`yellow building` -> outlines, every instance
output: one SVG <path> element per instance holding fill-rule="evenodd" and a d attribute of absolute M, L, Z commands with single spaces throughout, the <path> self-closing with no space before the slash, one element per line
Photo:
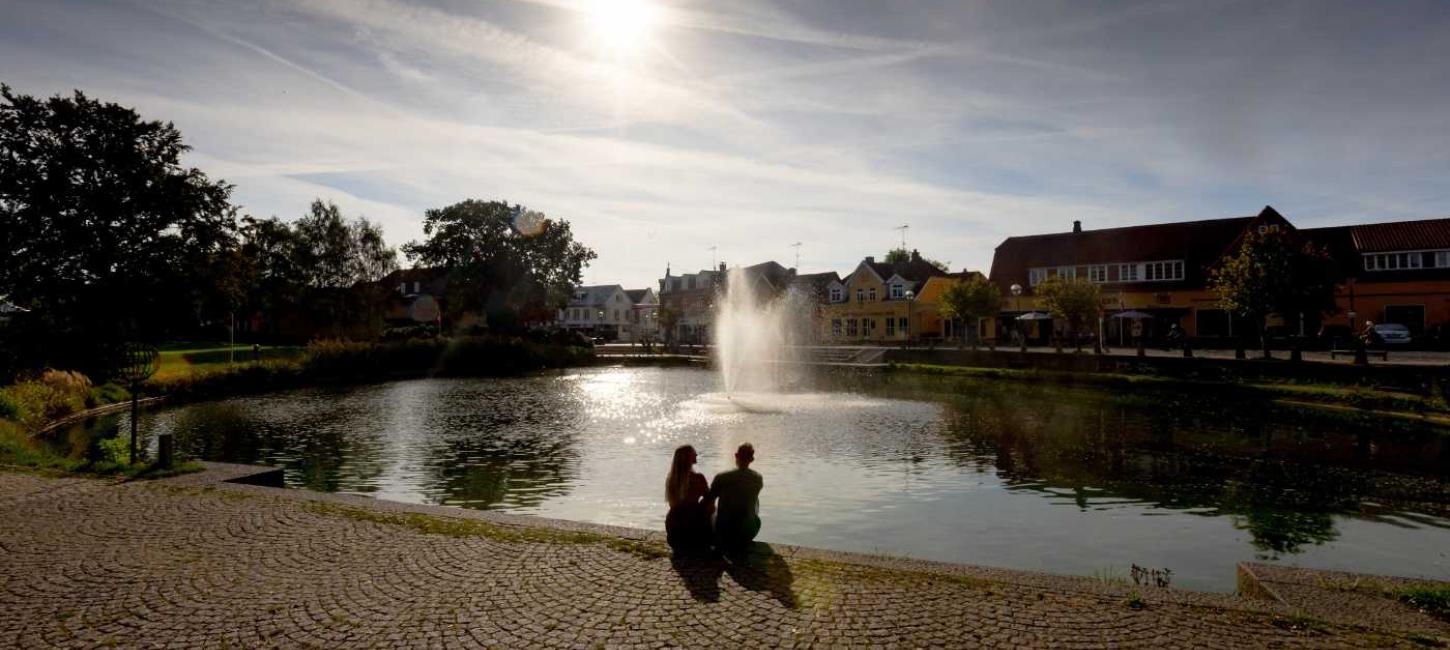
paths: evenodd
<path fill-rule="evenodd" d="M 870 343 L 907 341 L 918 328 L 912 326 L 912 316 L 920 316 L 925 306 L 915 304 L 916 294 L 930 278 L 947 275 L 922 258 L 918 251 L 912 251 L 908 260 L 897 263 L 877 262 L 874 257 L 866 257 L 853 272 L 840 281 L 830 283 L 827 288 L 827 303 L 823 309 L 821 340 L 829 342 L 842 343 Z"/>
<path fill-rule="evenodd" d="M 964 271 L 959 273 L 936 276 L 928 278 L 917 295 L 911 310 L 911 331 L 914 338 L 921 340 L 937 339 L 943 341 L 955 341 L 964 340 L 969 328 L 975 325 L 978 329 L 978 340 L 989 340 L 996 337 L 996 323 L 994 318 L 983 318 L 980 323 L 974 324 L 943 318 L 941 314 L 942 295 L 948 287 L 968 280 L 974 276 L 985 278 L 979 271 Z"/>

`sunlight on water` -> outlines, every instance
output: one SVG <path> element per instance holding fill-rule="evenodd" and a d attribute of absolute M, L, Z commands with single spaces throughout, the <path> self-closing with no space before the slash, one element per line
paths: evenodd
<path fill-rule="evenodd" d="M 1233 590 L 1235 562 L 1261 560 L 1389 574 L 1450 578 L 1450 437 L 1437 429 L 1389 431 L 1260 407 L 1251 411 L 1198 398 L 1160 399 L 1040 385 L 926 378 L 823 376 L 811 392 L 723 391 L 717 374 L 696 369 L 602 368 L 514 379 L 421 380 L 342 388 L 320 388 L 186 405 L 147 413 L 140 424 L 144 435 L 173 431 L 180 449 L 206 459 L 283 465 L 290 486 L 657 529 L 666 509 L 659 492 L 674 446 L 691 443 L 701 452 L 699 470 L 710 476 L 729 467 L 735 446 L 752 441 L 767 488 L 762 494 L 763 540 L 1084 575 L 1109 566 L 1172 567 L 1176 586 Z M 59 443 L 81 445 L 94 434 L 126 427 L 123 413 L 68 432 Z"/>

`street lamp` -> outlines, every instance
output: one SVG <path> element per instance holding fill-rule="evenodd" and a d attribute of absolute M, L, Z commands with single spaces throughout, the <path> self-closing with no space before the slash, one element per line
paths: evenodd
<path fill-rule="evenodd" d="M 1023 291 L 1022 285 L 1015 283 L 1010 286 L 1010 291 L 1014 299 L 1014 310 L 1020 312 L 1020 297 Z M 1017 329 L 1019 335 L 1020 351 L 1026 353 L 1026 337 L 1025 332 L 1021 331 L 1021 325 L 1013 329 Z"/>
<path fill-rule="evenodd" d="M 904 295 L 908 302 L 907 317 L 907 327 L 903 333 L 905 336 L 905 344 L 909 345 L 911 338 L 911 329 L 913 318 L 914 299 L 916 295 L 914 291 L 907 289 Z"/>

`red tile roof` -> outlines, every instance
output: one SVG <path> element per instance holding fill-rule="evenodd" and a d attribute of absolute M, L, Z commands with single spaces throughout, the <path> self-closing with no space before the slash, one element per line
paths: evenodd
<path fill-rule="evenodd" d="M 1432 219 L 1428 220 L 1407 221 L 1348 226 L 1355 248 L 1361 253 L 1372 252 L 1441 249 L 1450 249 L 1450 219 Z"/>
<path fill-rule="evenodd" d="M 1205 285 L 1206 269 L 1234 244 L 1251 222 L 1262 217 L 1283 218 L 1269 207 L 1259 215 L 1222 219 L 1156 224 L 1007 238 L 996 248 L 989 278 L 1005 290 L 1014 282 L 1028 287 L 1028 269 L 1036 267 L 1072 266 L 1151 261 L 1185 260 L 1185 284 L 1152 283 L 1153 287 L 1176 288 Z"/>

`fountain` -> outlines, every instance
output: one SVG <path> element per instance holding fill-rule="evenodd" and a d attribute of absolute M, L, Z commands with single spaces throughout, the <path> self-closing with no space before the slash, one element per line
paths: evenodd
<path fill-rule="evenodd" d="M 725 292 L 716 305 L 714 336 L 714 360 L 727 399 L 738 409 L 748 411 L 775 410 L 768 405 L 778 403 L 780 394 L 800 389 L 806 378 L 806 369 L 797 357 L 798 348 L 810 323 L 803 312 L 804 298 L 792 289 L 776 295 L 762 295 L 756 284 L 760 280 L 737 267 L 728 272 Z"/>

